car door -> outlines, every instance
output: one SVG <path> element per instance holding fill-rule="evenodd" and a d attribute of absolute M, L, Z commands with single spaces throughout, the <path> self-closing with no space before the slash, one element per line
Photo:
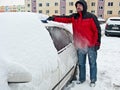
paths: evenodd
<path fill-rule="evenodd" d="M 53 42 L 58 52 L 60 58 L 59 63 L 60 77 L 59 75 L 60 79 L 57 85 L 59 85 L 59 89 L 61 90 L 61 89 L 68 81 L 72 76 L 76 65 L 77 59 L 76 51 L 74 45 L 73 46 L 73 41 L 72 34 L 70 32 L 63 28 L 55 26 L 48 26 L 47 29 L 48 30 L 50 34 L 52 39 L 53 39 Z M 55 88 L 58 86 L 54 87 Z"/>

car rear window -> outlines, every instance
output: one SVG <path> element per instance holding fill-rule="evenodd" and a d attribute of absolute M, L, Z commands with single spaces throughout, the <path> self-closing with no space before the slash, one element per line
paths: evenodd
<path fill-rule="evenodd" d="M 112 21 L 120 21 L 120 19 L 109 19 Z"/>

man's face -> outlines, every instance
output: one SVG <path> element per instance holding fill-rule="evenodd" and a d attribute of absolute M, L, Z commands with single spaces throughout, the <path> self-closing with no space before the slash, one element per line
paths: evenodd
<path fill-rule="evenodd" d="M 83 5 L 78 3 L 76 7 L 77 12 L 79 12 L 83 11 Z"/>

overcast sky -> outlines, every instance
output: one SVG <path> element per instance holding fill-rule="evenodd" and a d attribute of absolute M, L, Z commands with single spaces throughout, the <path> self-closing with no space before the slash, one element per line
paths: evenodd
<path fill-rule="evenodd" d="M 24 4 L 24 0 L 0 0 L 0 6 L 11 5 L 23 5 Z"/>

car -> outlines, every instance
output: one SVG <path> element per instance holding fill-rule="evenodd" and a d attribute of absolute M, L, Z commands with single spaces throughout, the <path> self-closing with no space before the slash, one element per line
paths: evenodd
<path fill-rule="evenodd" d="M 100 25 L 105 23 L 106 22 L 105 19 L 101 18 L 103 17 L 98 17 L 98 20 Z"/>
<path fill-rule="evenodd" d="M 100 17 L 98 17 L 98 19 L 101 29 L 101 35 L 104 35 L 105 31 L 106 20 Z"/>
<path fill-rule="evenodd" d="M 107 23 L 106 21 L 105 34 L 107 36 L 120 36 L 120 17 L 112 17 L 108 18 Z"/>
<path fill-rule="evenodd" d="M 0 78 L 4 78 L 3 79 L 0 83 L 3 83 L 0 90 L 62 90 L 64 87 L 75 75 L 76 68 L 78 59 L 77 56 L 76 50 L 73 43 L 73 36 L 69 30 L 63 26 L 49 22 L 47 23 L 42 23 L 40 19 L 40 15 L 36 13 L 28 12 L 7 12 L 5 13 L 0 13 L 0 21 L 1 19 L 0 26 L 1 24 L 0 31 L 0 61 L 1 59 L 0 70 L 1 70 L 3 74 L 0 74 Z"/>

